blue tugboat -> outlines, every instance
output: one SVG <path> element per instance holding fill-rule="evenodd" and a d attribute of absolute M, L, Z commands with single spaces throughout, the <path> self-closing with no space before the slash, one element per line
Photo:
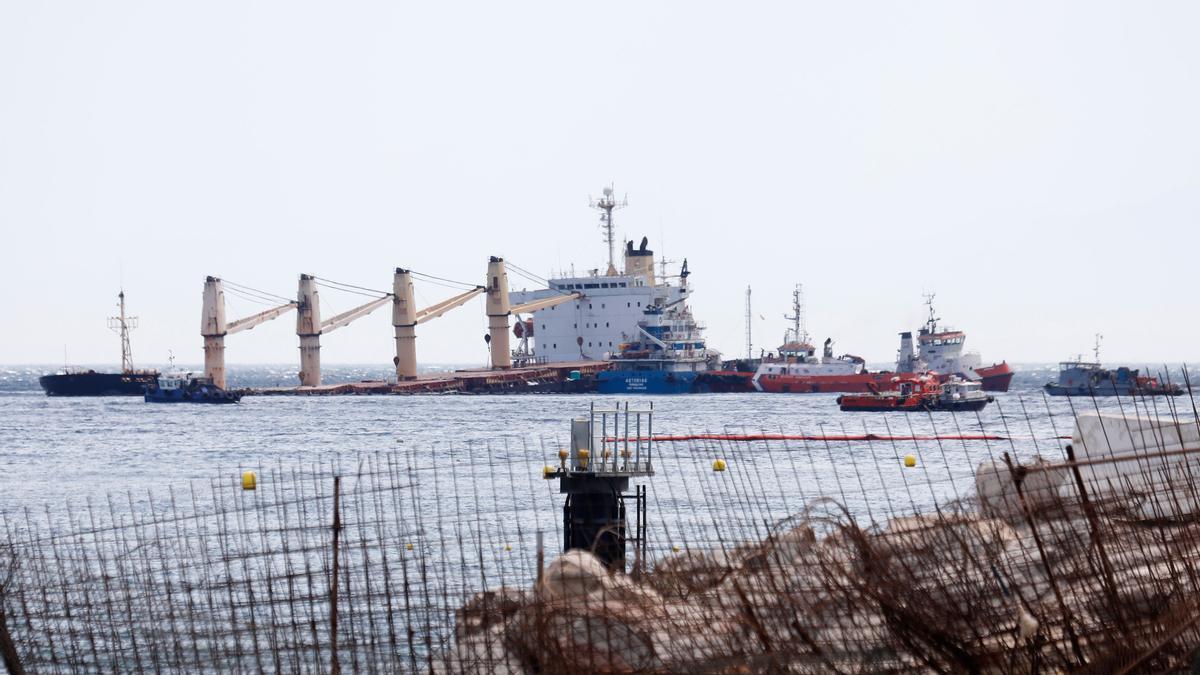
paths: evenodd
<path fill-rule="evenodd" d="M 159 377 L 155 384 L 146 389 L 144 396 L 145 402 L 173 403 L 177 402 L 196 403 L 236 403 L 240 401 L 241 393 L 228 391 L 214 384 L 212 378 L 204 377 L 193 377 L 188 373 L 168 373 Z"/>
<path fill-rule="evenodd" d="M 720 356 L 708 350 L 700 327 L 694 319 L 684 299 L 681 297 L 672 304 L 657 302 L 643 310 L 643 319 L 636 324 L 636 339 L 621 343 L 608 360 L 615 364 L 613 369 L 597 373 L 597 391 L 603 394 L 649 393 L 658 394 L 706 393 L 713 390 L 711 376 Z M 688 270 L 685 261 L 680 276 L 680 287 L 686 295 Z"/>
<path fill-rule="evenodd" d="M 1094 350 L 1095 358 L 1093 362 L 1086 362 L 1079 358 L 1075 360 L 1061 362 L 1057 382 L 1046 383 L 1045 390 L 1049 395 L 1060 396 L 1157 396 L 1161 395 L 1178 396 L 1184 392 L 1178 385 L 1160 383 L 1156 377 L 1139 375 L 1139 370 L 1126 367 L 1119 367 L 1115 370 L 1103 368 L 1099 361 L 1099 344 L 1102 336 L 1097 335 Z"/>

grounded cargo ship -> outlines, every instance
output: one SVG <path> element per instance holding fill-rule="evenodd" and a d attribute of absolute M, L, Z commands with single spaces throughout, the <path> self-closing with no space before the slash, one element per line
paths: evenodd
<path fill-rule="evenodd" d="M 596 374 L 597 391 L 607 394 L 646 393 L 702 393 L 718 391 L 748 391 L 749 373 L 719 371 L 719 354 L 707 348 L 702 329 L 686 304 L 689 294 L 687 260 L 683 261 L 677 286 L 655 274 L 655 257 L 645 237 L 636 248 L 632 241 L 625 242 L 622 271 L 616 268 L 612 212 L 626 204 L 615 199 L 611 188 L 605 189 L 602 197 L 590 204 L 601 212 L 601 225 L 609 245 L 607 270 L 595 269 L 583 276 L 572 275 L 549 279 L 545 290 L 510 292 L 511 304 L 518 305 L 569 293 L 583 293 L 578 299 L 532 312 L 532 317 L 521 322 L 521 338 L 532 337 L 534 344 L 513 354 L 514 362 L 525 364 L 587 360 L 599 360 L 613 362 L 614 368 Z"/>
<path fill-rule="evenodd" d="M 937 372 L 942 378 L 957 376 L 969 381 L 979 382 L 985 391 L 1007 391 L 1015 372 L 1006 362 L 995 363 L 989 366 L 982 366 L 980 355 L 973 352 L 963 353 L 966 335 L 963 331 L 948 329 L 938 330 L 938 321 L 932 303 L 934 295 L 930 294 L 925 298 L 929 313 L 926 324 L 918 332 L 918 347 L 914 353 L 911 332 L 900 333 L 901 345 L 897 363 L 897 373 Z"/>
<path fill-rule="evenodd" d="M 120 315 L 109 319 L 109 326 L 120 335 L 122 349 L 122 373 L 104 373 L 93 370 L 66 368 L 58 373 L 39 377 L 39 383 L 48 396 L 99 396 L 142 395 L 147 387 L 155 383 L 159 373 L 153 370 L 136 370 L 133 366 L 129 337 L 129 331 L 136 326 L 137 317 L 126 317 L 125 298 L 123 289 L 119 294 Z"/>

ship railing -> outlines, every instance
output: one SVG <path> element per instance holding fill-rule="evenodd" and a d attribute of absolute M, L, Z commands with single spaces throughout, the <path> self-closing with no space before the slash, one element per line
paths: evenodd
<path fill-rule="evenodd" d="M 648 408 L 640 409 L 631 408 L 629 402 L 612 408 L 598 408 L 593 402 L 590 407 L 589 434 L 593 450 L 586 463 L 591 471 L 597 473 L 635 475 L 653 475 L 653 402 Z M 580 464 L 577 456 L 574 463 Z"/>

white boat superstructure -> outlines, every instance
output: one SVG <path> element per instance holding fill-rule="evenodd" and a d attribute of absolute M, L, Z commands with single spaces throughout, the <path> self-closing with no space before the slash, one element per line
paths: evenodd
<path fill-rule="evenodd" d="M 938 321 L 932 303 L 934 295 L 930 294 L 925 297 L 929 313 L 926 324 L 919 330 L 915 352 L 910 332 L 901 333 L 901 347 L 897 362 L 897 371 L 903 373 L 918 372 L 933 372 L 945 374 L 953 374 L 972 381 L 978 381 L 982 376 L 975 370 L 982 365 L 981 356 L 975 352 L 963 352 L 966 336 L 964 332 L 946 327 L 939 330 Z"/>
<path fill-rule="evenodd" d="M 693 320 L 686 303 L 689 292 L 687 262 L 683 262 L 678 286 L 656 278 L 654 252 L 648 249 L 648 241 L 644 236 L 638 247 L 628 240 L 623 253 L 623 269 L 619 270 L 610 262 L 606 273 L 597 268 L 582 276 L 567 276 L 549 279 L 547 289 L 510 291 L 511 303 L 517 305 L 575 292 L 584 294 L 576 300 L 533 312 L 529 321 L 519 321 L 525 334 L 532 328 L 532 346 L 521 357 L 530 362 L 552 362 L 618 359 L 626 344 L 645 342 L 656 348 L 658 358 L 705 362 L 711 356 L 699 335 L 703 328 Z M 664 351 L 654 340 L 667 344 Z M 646 338 L 647 330 L 654 339 Z"/>

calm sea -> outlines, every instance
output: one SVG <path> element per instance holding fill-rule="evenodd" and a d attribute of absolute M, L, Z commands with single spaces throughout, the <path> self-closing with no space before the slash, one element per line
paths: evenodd
<path fill-rule="evenodd" d="M 397 450 L 414 453 L 423 466 L 452 468 L 458 462 L 488 462 L 502 451 L 509 465 L 499 479 L 471 486 L 482 493 L 519 491 L 507 476 L 513 469 L 538 475 L 566 440 L 569 418 L 586 414 L 591 404 L 613 406 L 615 399 L 582 395 L 458 396 L 247 397 L 237 406 L 153 405 L 134 397 L 48 398 L 37 388 L 36 377 L 46 369 L 24 366 L 0 368 L 0 464 L 3 468 L 0 514 L 49 504 L 53 508 L 114 493 L 131 496 L 136 503 L 170 487 L 218 479 L 234 481 L 242 468 L 281 467 L 352 462 L 363 453 Z M 862 508 L 918 475 L 930 493 L 911 497 L 919 505 L 940 496 L 969 494 L 977 462 L 1007 451 L 1026 458 L 1037 453 L 1061 457 L 1057 436 L 1071 433 L 1071 400 L 1044 400 L 1038 388 L 1053 369 L 1021 372 L 1010 391 L 978 415 L 840 413 L 833 395 L 765 395 L 641 396 L 628 399 L 636 406 L 655 406 L 655 433 L 743 431 L 799 433 L 968 434 L 984 432 L 1014 438 L 1012 442 L 948 440 L 942 443 L 895 443 L 797 442 L 769 444 L 699 442 L 660 444 L 657 455 L 660 472 L 651 482 L 654 488 L 678 497 L 677 508 L 687 509 L 692 486 L 711 477 L 711 460 L 721 455 L 731 462 L 731 475 L 752 473 L 755 491 L 779 492 L 788 509 L 818 496 L 829 495 Z M 286 366 L 235 367 L 230 386 L 265 385 L 290 382 L 295 373 Z M 385 377 L 385 370 L 361 367 L 327 368 L 327 382 Z M 898 459 L 911 451 L 921 457 L 917 469 L 905 474 Z M 1093 402 L 1076 400 L 1074 404 L 1092 408 Z M 1102 401 L 1106 409 L 1115 409 L 1116 401 Z"/>

